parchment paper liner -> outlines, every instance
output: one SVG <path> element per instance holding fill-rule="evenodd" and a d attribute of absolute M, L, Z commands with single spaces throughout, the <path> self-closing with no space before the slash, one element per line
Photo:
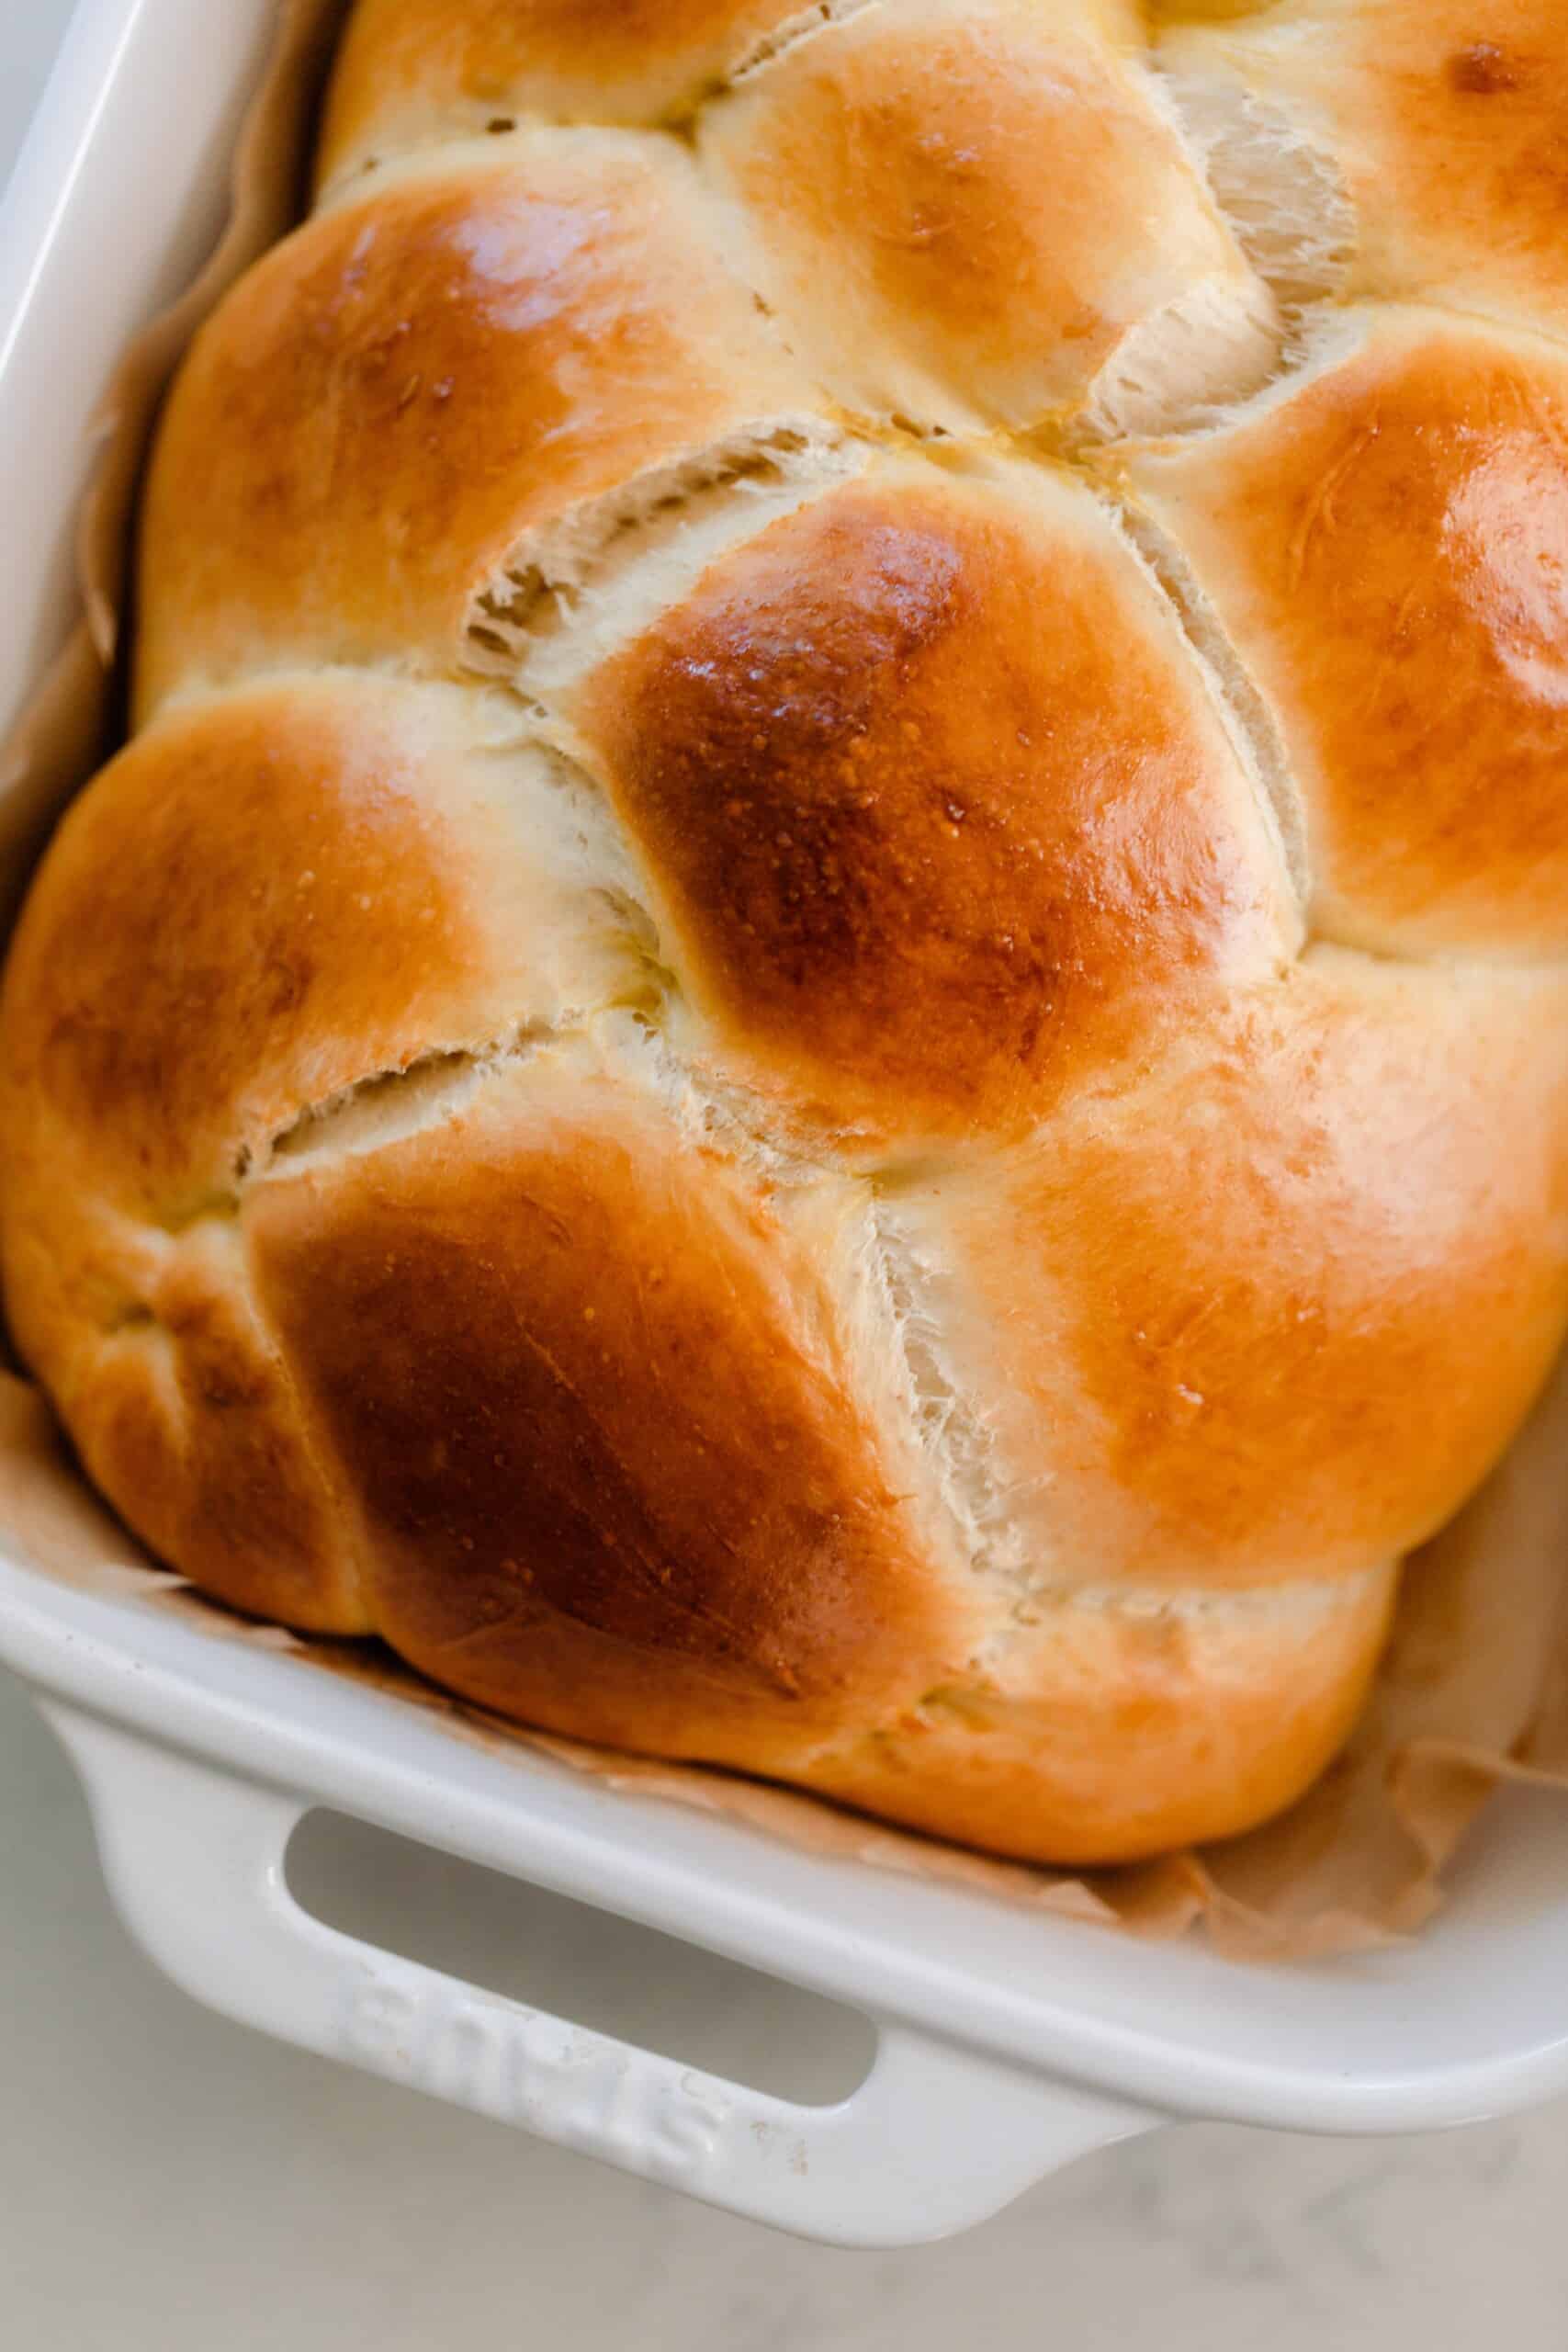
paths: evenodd
<path fill-rule="evenodd" d="M 1151 1865 L 1072 1875 L 1005 1863 L 884 1826 L 815 1799 L 718 1771 L 631 1758 L 518 1729 L 442 1694 L 376 1645 L 310 1641 L 239 1617 L 152 1563 L 85 1487 L 39 1394 L 0 1370 L 0 1534 L 43 1573 L 75 1587 L 189 1618 L 211 1635 L 286 1651 L 310 1667 L 369 1682 L 442 1717 L 455 1735 L 502 1751 L 528 1747 L 615 1786 L 736 1816 L 802 1847 L 979 1889 L 994 1896 L 1154 1937 L 1174 1936 L 1201 1921 L 1214 1945 L 1236 1958 L 1300 1958 L 1374 1947 L 1417 1928 L 1440 1904 L 1442 1867 L 1501 1778 L 1543 1782 L 1568 1794 L 1568 1365 L 1562 1366 L 1500 1470 L 1459 1520 L 1408 1564 L 1393 1636 L 1370 1705 L 1345 1756 L 1291 1814 L 1247 1838 Z M 343 0 L 282 0 L 273 57 L 236 151 L 229 223 L 209 263 L 177 304 L 135 340 L 108 386 L 98 414 L 99 458 L 76 534 L 83 621 L 0 754 L 0 923 L 8 926 L 31 866 L 60 810 L 112 745 L 118 707 L 114 678 L 138 475 L 163 389 L 185 345 L 227 287 L 298 215 L 317 99 Z"/>

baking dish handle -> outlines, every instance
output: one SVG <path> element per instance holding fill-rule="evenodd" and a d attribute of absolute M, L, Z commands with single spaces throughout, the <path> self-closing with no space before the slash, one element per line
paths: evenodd
<path fill-rule="evenodd" d="M 338 1932 L 300 1908 L 286 1884 L 285 1852 L 310 1800 L 243 1779 L 56 1702 L 47 1708 L 87 1787 L 107 1885 L 124 1922 L 154 1962 L 188 1994 L 232 2018 L 314 2052 L 341 2059 L 755 2220 L 840 2245 L 891 2246 L 942 2236 L 988 2217 L 1052 2169 L 1164 2120 L 1147 2111 L 1018 2071 L 985 2055 L 879 2020 L 876 2060 L 857 2091 L 837 2106 L 804 2107 L 732 2084 L 494 1995 Z"/>

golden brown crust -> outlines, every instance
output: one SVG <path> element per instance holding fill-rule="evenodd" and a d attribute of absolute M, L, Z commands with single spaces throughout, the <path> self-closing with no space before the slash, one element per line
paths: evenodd
<path fill-rule="evenodd" d="M 1310 844 L 1319 877 L 1314 921 L 1334 936 L 1406 948 L 1559 953 L 1568 946 L 1568 809 L 1562 712 L 1568 684 L 1562 589 L 1568 575 L 1568 357 L 1546 344 L 1513 343 L 1464 322 L 1371 311 L 1363 316 L 1357 349 L 1219 436 L 1134 463 L 1134 480 L 1183 549 L 1228 636 L 1272 705 L 1307 803 Z"/>
<path fill-rule="evenodd" d="M 262 1189 L 248 1215 L 264 1295 L 371 1521 L 374 1605 L 394 1646 L 468 1695 L 579 1736 L 787 1770 L 846 1717 L 913 1694 L 968 1654 L 973 1613 L 932 1576 L 897 1474 L 854 1393 L 838 1309 L 753 1181 L 679 1135 L 667 1114 L 617 1075 L 547 1048 L 491 1083 L 458 1119 L 388 1148 Z"/>
<path fill-rule="evenodd" d="M 694 594 L 592 684 L 575 713 L 660 889 L 684 986 L 725 1026 L 758 1077 L 820 1120 L 869 1138 L 1006 1130 L 1035 1118 L 1151 1021 L 1183 1018 L 1196 994 L 1278 969 L 1296 946 L 1289 888 L 1257 800 L 1163 601 L 1094 502 L 1071 484 L 1004 472 L 968 482 L 909 466 L 847 487 L 779 522 L 705 575 Z"/>
<path fill-rule="evenodd" d="M 359 0 L 327 113 L 318 214 L 245 279 L 196 345 L 168 406 L 144 509 L 135 737 L 61 828 L 12 947 L 0 1001 L 0 1265 L 10 1327 L 98 1485 L 154 1552 L 232 1604 L 328 1633 L 375 1632 L 458 1693 L 558 1733 L 777 1775 L 936 1833 L 1040 1860 L 1113 1861 L 1243 1830 L 1291 1802 L 1344 1739 L 1380 1653 L 1400 1557 L 1461 1502 L 1510 1440 L 1568 1324 L 1568 834 L 1558 771 L 1568 628 L 1568 386 L 1549 334 L 1405 308 L 1312 313 L 1289 347 L 1243 243 L 1296 306 L 1337 282 L 1512 313 L 1561 293 L 1555 140 L 1568 44 L 1540 1 L 1279 0 L 1266 10 L 1107 0 Z M 1184 123 L 1170 95 L 1194 62 L 1232 94 Z"/>
<path fill-rule="evenodd" d="M 1232 77 L 1283 110 L 1286 123 L 1326 156 L 1343 183 L 1353 221 L 1342 281 L 1354 293 L 1441 299 L 1462 309 L 1510 312 L 1554 327 L 1568 296 L 1568 248 L 1562 234 L 1568 174 L 1562 126 L 1568 105 L 1568 60 L 1560 0 L 1282 0 L 1237 26 L 1178 31 L 1167 40 L 1166 58 L 1175 68 Z"/>
<path fill-rule="evenodd" d="M 93 1158 L 116 1204 L 174 1229 L 222 1196 L 311 1103 L 437 1051 L 457 1052 L 615 1000 L 640 974 L 633 945 L 592 875 L 574 874 L 571 852 L 550 838 L 551 786 L 535 782 L 527 751 L 505 741 L 521 722 L 440 690 L 377 680 L 295 678 L 176 712 L 122 752 L 62 826 L 16 937 L 6 982 L 3 1077 L 7 1129 L 55 1125 Z"/>
<path fill-rule="evenodd" d="M 1182 1613 L 1089 1600 L 1067 1593 L 1032 1603 L 1011 1650 L 992 1672 L 925 1694 L 919 1707 L 811 1765 L 809 1783 L 825 1792 L 946 1838 L 1031 1860 L 1044 1854 L 1074 1865 L 1134 1860 L 1244 1831 L 1279 1812 L 1311 1784 L 1340 1747 L 1359 1712 L 1386 1634 L 1396 1582 L 1387 1569 L 1337 1588 L 1290 1587 L 1264 1605 L 1249 1600 Z"/>
<path fill-rule="evenodd" d="M 376 1630 L 362 1590 L 362 1543 L 354 1497 L 326 1473 L 295 1393 L 293 1376 L 250 1302 L 232 1227 L 217 1218 L 170 1253 L 141 1297 L 125 1306 L 95 1344 L 68 1328 L 62 1333 L 62 1401 L 86 1470 L 143 1542 L 207 1590 L 247 1611 L 309 1631 L 357 1635 Z"/>
<path fill-rule="evenodd" d="M 1079 406 L 1127 334 L 1206 288 L 1210 343 L 1224 309 L 1265 322 L 1268 307 L 1141 69 L 1113 49 L 1082 10 L 1019 0 L 919 0 L 919 4 L 860 11 L 792 50 L 704 117 L 701 152 L 744 207 L 750 227 L 749 269 L 796 348 L 849 406 L 949 426 L 1029 425 Z"/>
<path fill-rule="evenodd" d="M 495 1081 L 455 1124 L 260 1192 L 247 1213 L 263 1291 L 353 1491 L 367 1498 L 369 1581 L 378 1624 L 403 1655 L 468 1697 L 580 1738 L 781 1773 L 919 1826 L 1011 1850 L 1107 1860 L 1248 1826 L 1309 1781 L 1345 1729 L 1380 1642 L 1393 1581 L 1381 1574 L 1337 1600 L 1310 1589 L 1273 1613 L 1174 1620 L 1062 1601 L 1000 1636 L 995 1595 L 950 1584 L 906 1496 L 909 1477 L 858 1408 L 848 1340 L 833 1304 L 752 1179 L 680 1138 L 654 1103 L 637 1103 L 625 1075 L 547 1050 Z M 1009 1645 L 994 1670 L 974 1664 L 986 1629 Z"/>
<path fill-rule="evenodd" d="M 295 677 L 175 712 L 123 752 L 62 825 L 12 945 L 0 1012 L 0 1129 L 7 1139 L 0 1193 L 7 1303 L 17 1344 L 53 1391 L 91 1473 L 147 1542 L 208 1588 L 250 1610 L 324 1631 L 365 1632 L 353 1498 L 325 1481 L 293 1399 L 291 1375 L 247 1304 L 243 1266 L 229 1246 L 242 1178 L 296 1136 L 302 1113 L 363 1082 L 603 1003 L 642 984 L 638 956 L 592 876 L 578 876 L 547 831 L 552 788 L 513 741 L 518 721 L 444 690 L 367 678 Z"/>
<path fill-rule="evenodd" d="M 475 0 L 458 8 L 449 0 L 358 0 L 342 46 L 322 128 L 318 170 L 323 183 L 427 139 L 471 134 L 512 120 L 649 124 L 681 117 L 775 27 L 801 13 L 801 0 Z"/>
<path fill-rule="evenodd" d="M 367 191 L 304 226 L 243 278 L 197 339 L 172 397 L 145 497 L 138 683 L 144 715 L 175 687 L 292 661 L 408 663 L 443 674 L 459 665 L 470 607 L 527 533 L 648 467 L 798 405 L 803 394 L 745 293 L 712 257 L 695 177 L 674 142 L 626 133 L 524 133 Z"/>
<path fill-rule="evenodd" d="M 1235 995 L 1223 1015 L 1155 1056 L 1141 1084 L 1069 1107 L 1012 1166 L 913 1193 L 891 1205 L 893 1225 L 931 1275 L 950 1376 L 987 1414 L 984 1511 L 1034 1572 L 1216 1589 L 1359 1572 L 1409 1551 L 1452 1514 L 1516 1430 L 1551 1367 L 1568 1314 L 1568 1076 L 1561 1044 L 1568 1004 L 1562 978 L 1438 977 L 1318 950 L 1281 987 Z"/>

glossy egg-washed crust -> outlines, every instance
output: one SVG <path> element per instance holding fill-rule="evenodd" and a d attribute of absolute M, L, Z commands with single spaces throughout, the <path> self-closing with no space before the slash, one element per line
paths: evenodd
<path fill-rule="evenodd" d="M 948 1837 L 1043 1861 L 1116 1860 L 1242 1830 L 1289 1803 L 1344 1740 L 1378 1660 L 1402 1558 L 1452 1515 L 1508 1443 L 1568 1329 L 1568 178 L 1561 153 L 1568 22 L 1540 0 L 1280 0 L 1267 7 L 1097 0 L 359 0 L 328 98 L 313 217 L 245 277 L 196 342 L 169 402 L 145 497 L 132 740 L 67 816 L 21 918 L 0 1005 L 0 1238 L 9 1328 L 98 1485 L 155 1553 L 239 1608 L 326 1634 L 372 1634 L 462 1695 L 559 1734 L 776 1776 Z M 1217 200 L 1274 141 L 1286 189 L 1330 191 L 1316 258 Z M 1244 125 L 1210 187 L 1197 153 L 1227 103 Z"/>

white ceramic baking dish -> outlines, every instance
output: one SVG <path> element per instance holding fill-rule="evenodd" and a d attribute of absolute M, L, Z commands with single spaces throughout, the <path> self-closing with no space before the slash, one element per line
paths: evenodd
<path fill-rule="evenodd" d="M 959 1890 L 803 1853 L 731 1821 L 601 1787 L 535 1757 L 472 1747 L 417 1709 L 274 1655 L 219 1640 L 142 1604 L 84 1598 L 10 1558 L 0 1558 L 0 1657 L 29 1683 L 82 1768 L 115 1901 L 148 1952 L 189 1992 L 238 2018 L 784 2228 L 850 2245 L 906 2244 L 973 2223 L 1078 2153 L 1184 2114 L 1327 2132 L 1376 2132 L 1447 2124 L 1530 2103 L 1568 2086 L 1568 1872 L 1559 1812 L 1516 1793 L 1488 1814 L 1437 1928 L 1410 1948 L 1320 1966 L 1244 1970 L 1196 1948 L 1159 1949 Z M 272 0 L 84 0 L 0 219 L 0 510 L 6 517 L 10 588 L 0 632 L 0 731 L 63 631 L 69 610 L 67 543 L 93 401 L 128 334 L 186 278 L 217 222 L 226 154 L 264 47 Z M 321 1804 L 698 1943 L 866 2011 L 879 2033 L 874 2068 L 852 2098 L 829 2108 L 789 2105 L 501 1999 L 328 1929 L 294 1904 L 282 1868 L 293 1826 Z"/>

